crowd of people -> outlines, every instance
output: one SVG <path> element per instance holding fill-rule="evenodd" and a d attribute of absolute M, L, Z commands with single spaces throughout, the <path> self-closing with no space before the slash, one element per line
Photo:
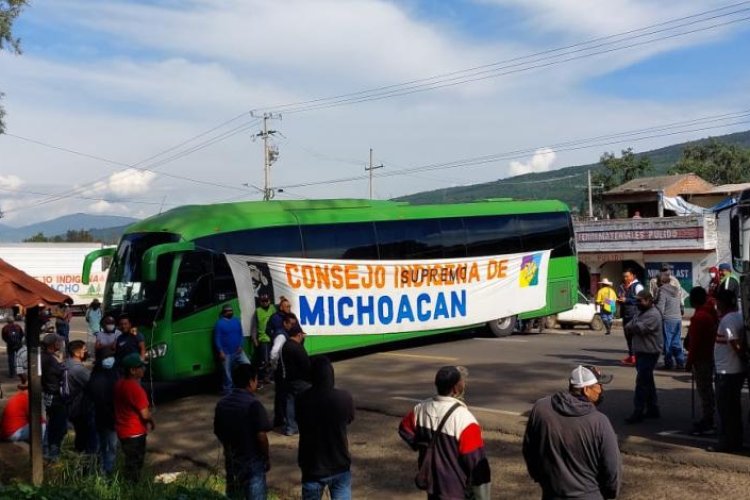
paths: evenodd
<path fill-rule="evenodd" d="M 335 387 L 334 367 L 326 356 L 309 356 L 304 346 L 305 334 L 286 297 L 275 304 L 261 293 L 251 325 L 252 360 L 245 352 L 243 325 L 230 305 L 224 305 L 214 326 L 213 343 L 221 377 L 221 398 L 214 409 L 214 433 L 224 448 L 227 494 L 230 498 L 267 498 L 266 475 L 271 467 L 268 433 L 274 430 L 287 436 L 297 436 L 302 499 L 321 499 L 326 489 L 332 499 L 349 499 L 352 495 L 351 458 L 346 431 L 356 415 L 352 395 Z M 709 449 L 731 453 L 742 448 L 741 390 L 750 370 L 743 318 L 738 309 L 739 282 L 724 263 L 716 268 L 708 289 L 693 287 L 689 300 L 694 312 L 683 344 L 681 288 L 667 264 L 645 287 L 630 268 L 623 273 L 623 283 L 615 292 L 613 283 L 603 279 L 596 299 L 608 335 L 619 311 L 627 344 L 626 364 L 636 367 L 633 413 L 625 421 L 630 424 L 661 417 L 654 375 L 661 357 L 663 370 L 686 370 L 692 373 L 701 403 L 701 414 L 691 431 L 696 434 L 717 433 L 717 443 Z M 114 474 L 118 448 L 124 458 L 120 473 L 125 480 L 137 481 L 143 466 L 148 433 L 156 427 L 142 382 L 146 367 L 145 339 L 125 315 L 116 321 L 95 302 L 85 313 L 89 334 L 86 340 L 70 340 L 65 308 L 53 320 L 59 329 L 42 337 L 41 376 L 45 412 L 44 453 L 49 462 L 59 460 L 61 444 L 70 426 L 74 429 L 73 451 L 87 457 L 98 457 L 96 469 L 104 475 Z M 538 400 L 530 411 L 522 446 L 529 475 L 541 488 L 543 498 L 616 498 L 620 489 L 622 465 L 617 439 L 608 417 L 596 409 L 604 399 L 604 386 L 613 379 L 593 365 L 576 366 L 568 377 L 568 389 Z M 435 374 L 436 395 L 418 404 L 399 422 L 398 435 L 418 454 L 414 483 L 432 499 L 490 498 L 491 472 L 480 425 L 464 401 L 469 370 L 459 366 L 444 366 Z M 24 329 L 10 317 L 1 332 L 9 354 L 9 375 L 19 378 L 19 391 L 8 401 L 0 427 L 0 439 L 28 441 L 29 425 Z M 265 385 L 274 385 L 274 402 L 271 416 L 255 393 Z M 92 370 L 88 361 L 90 349 L 96 354 Z"/>

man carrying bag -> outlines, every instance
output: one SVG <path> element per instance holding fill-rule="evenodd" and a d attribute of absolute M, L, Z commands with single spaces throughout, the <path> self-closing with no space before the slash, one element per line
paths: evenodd
<path fill-rule="evenodd" d="M 418 404 L 404 418 L 399 427 L 399 434 L 415 451 L 419 451 L 419 470 L 415 478 L 416 487 L 426 491 L 429 499 L 461 500 L 468 498 L 483 500 L 490 498 L 491 472 L 484 448 L 480 425 L 462 400 L 468 373 L 464 367 L 446 366 L 438 371 L 435 378 L 437 395 Z"/>

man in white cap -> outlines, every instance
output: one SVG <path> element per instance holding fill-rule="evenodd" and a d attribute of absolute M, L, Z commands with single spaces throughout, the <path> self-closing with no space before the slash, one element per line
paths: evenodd
<path fill-rule="evenodd" d="M 595 302 L 599 309 L 599 313 L 606 329 L 606 335 L 610 335 L 616 309 L 617 295 L 613 288 L 613 284 L 609 279 L 605 278 L 599 282 L 601 286 L 596 295 Z"/>
<path fill-rule="evenodd" d="M 534 404 L 528 420 L 523 442 L 523 453 L 529 475 L 541 486 L 543 498 L 616 498 L 620 489 L 622 464 L 616 436 L 608 418 L 596 408 L 603 400 L 603 385 L 611 382 L 612 376 L 603 374 L 597 367 L 578 365 L 571 373 L 569 379 L 569 389 L 541 399 Z"/>

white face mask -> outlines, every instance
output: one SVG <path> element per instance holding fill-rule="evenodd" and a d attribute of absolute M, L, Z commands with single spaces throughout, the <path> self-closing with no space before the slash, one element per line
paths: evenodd
<path fill-rule="evenodd" d="M 710 276 L 713 280 L 716 276 L 716 273 L 710 273 Z"/>
<path fill-rule="evenodd" d="M 114 332 L 115 330 L 115 325 L 111 324 L 106 324 L 105 327 L 105 331 L 109 333 Z"/>
<path fill-rule="evenodd" d="M 102 360 L 102 364 L 103 368 L 107 369 L 111 369 L 114 366 L 115 362 L 115 358 L 113 357 L 108 357 Z"/>

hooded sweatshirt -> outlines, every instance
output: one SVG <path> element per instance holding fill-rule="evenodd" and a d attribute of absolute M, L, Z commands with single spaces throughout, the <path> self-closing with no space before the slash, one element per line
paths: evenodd
<path fill-rule="evenodd" d="M 349 471 L 351 463 L 351 459 L 348 447 L 347 426 L 353 421 L 355 412 L 352 396 L 346 391 L 334 388 L 334 372 L 330 361 L 325 357 L 314 357 L 311 361 L 311 388 L 299 395 L 296 401 L 296 418 L 299 428 L 298 463 L 302 472 L 302 481 L 308 481 L 318 479 Z"/>
<path fill-rule="evenodd" d="M 634 353 L 658 354 L 662 352 L 663 344 L 663 320 L 661 312 L 654 305 L 646 310 L 640 312 L 637 317 L 625 326 L 625 334 L 632 336 L 632 344 Z"/>
<path fill-rule="evenodd" d="M 531 411 L 523 440 L 523 453 L 529 474 L 542 487 L 543 499 L 589 499 L 616 498 L 620 488 L 622 465 L 616 436 L 608 418 L 597 410 L 593 403 L 566 392 L 560 392 L 537 401 Z"/>
<path fill-rule="evenodd" d="M 682 312 L 681 289 L 671 284 L 662 284 L 657 290 L 655 302 L 656 306 L 662 314 L 665 320 L 682 320 Z"/>

